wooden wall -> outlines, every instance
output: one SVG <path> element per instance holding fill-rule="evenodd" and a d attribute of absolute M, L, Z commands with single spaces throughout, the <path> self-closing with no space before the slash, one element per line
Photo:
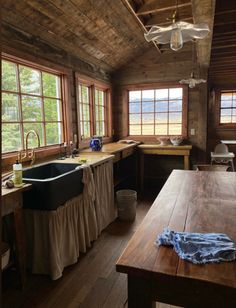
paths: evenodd
<path fill-rule="evenodd" d="M 193 65 L 191 53 L 191 43 L 185 45 L 181 52 L 167 51 L 160 55 L 155 48 L 151 44 L 148 52 L 135 59 L 116 73 L 113 77 L 113 81 L 114 89 L 113 88 L 114 100 L 113 111 L 115 139 L 119 139 L 127 136 L 128 129 L 127 125 L 128 121 L 127 106 L 125 98 L 121 96 L 126 85 L 142 83 L 160 83 L 169 82 L 178 83 L 179 80 L 189 78 L 194 66 L 194 71 L 197 78 L 198 76 L 198 71 L 197 67 Z M 202 84 L 197 86 L 193 89 L 189 89 L 188 98 L 188 141 L 194 146 L 192 158 L 193 158 L 193 163 L 200 162 L 205 162 L 206 154 L 207 126 L 207 84 Z M 206 78 L 206 72 L 201 72 L 201 78 Z M 190 130 L 195 128 L 195 135 L 190 135 Z"/>
<path fill-rule="evenodd" d="M 54 64 L 59 65 L 67 71 L 69 82 L 69 102 L 71 114 L 71 139 L 74 133 L 78 136 L 77 127 L 78 129 L 77 122 L 76 95 L 75 80 L 75 71 L 103 81 L 110 81 L 110 75 L 98 66 L 89 63 L 67 53 L 63 50 L 55 47 L 40 39 L 25 32 L 16 29 L 9 25 L 3 25 L 1 30 L 2 30 L 1 36 L 2 42 L 2 51 L 22 58 L 34 62 L 41 64 L 47 65 L 52 68 Z"/>

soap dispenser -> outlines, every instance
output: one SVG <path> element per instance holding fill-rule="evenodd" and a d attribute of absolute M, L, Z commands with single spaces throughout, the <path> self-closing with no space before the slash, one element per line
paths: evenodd
<path fill-rule="evenodd" d="M 21 187 L 23 186 L 22 177 L 22 165 L 17 159 L 16 162 L 13 166 L 13 178 L 14 186 L 17 187 Z"/>

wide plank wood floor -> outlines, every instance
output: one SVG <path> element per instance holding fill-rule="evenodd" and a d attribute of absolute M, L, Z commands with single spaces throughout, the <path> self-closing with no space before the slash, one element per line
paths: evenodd
<path fill-rule="evenodd" d="M 3 282 L 2 299 L 4 308 L 18 308 L 22 307 L 37 308 L 55 308 L 127 308 L 127 283 L 125 274 L 117 273 L 115 269 L 115 263 L 133 234 L 149 209 L 155 198 L 150 197 L 143 197 L 138 203 L 136 220 L 132 223 L 128 223 L 117 220 L 104 230 L 98 240 L 94 242 L 92 246 L 86 254 L 81 255 L 77 264 L 66 268 L 63 273 L 63 277 L 53 282 L 48 276 L 28 274 L 27 283 L 24 291 L 17 289 L 17 277 L 15 272 L 9 270 L 3 273 L 2 282 Z M 155 307 L 162 308 L 168 308 L 173 306 L 157 303 Z"/>

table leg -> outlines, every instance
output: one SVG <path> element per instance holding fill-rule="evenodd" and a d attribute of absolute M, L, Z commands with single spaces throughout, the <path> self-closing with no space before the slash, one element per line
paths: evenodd
<path fill-rule="evenodd" d="M 185 155 L 184 158 L 184 168 L 185 170 L 189 170 L 189 166 L 190 168 L 189 163 L 189 155 Z"/>
<path fill-rule="evenodd" d="M 137 277 L 134 277 L 130 275 L 128 275 L 128 308 L 155 308 L 156 306 L 155 302 L 153 300 L 152 302 L 151 293 L 151 286 L 148 280 Z"/>

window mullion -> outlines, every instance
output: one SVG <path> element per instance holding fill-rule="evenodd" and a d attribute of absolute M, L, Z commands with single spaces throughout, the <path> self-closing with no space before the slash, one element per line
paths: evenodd
<path fill-rule="evenodd" d="M 24 136 L 23 120 L 23 116 L 22 101 L 21 87 L 20 78 L 19 64 L 16 64 L 17 68 L 17 78 L 18 94 L 19 92 L 18 96 L 19 112 L 20 128 L 21 142 L 23 151 L 25 149 Z"/>

